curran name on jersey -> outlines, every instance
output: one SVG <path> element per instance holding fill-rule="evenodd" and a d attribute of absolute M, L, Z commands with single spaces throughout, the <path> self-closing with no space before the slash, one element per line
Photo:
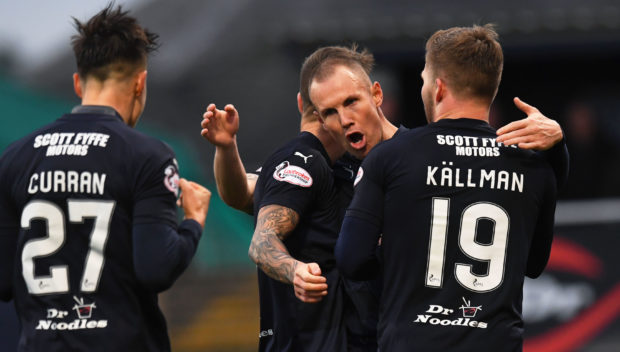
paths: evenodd
<path fill-rule="evenodd" d="M 100 174 L 96 172 L 82 171 L 84 172 L 57 170 L 51 171 L 44 171 L 37 173 L 31 175 L 28 187 L 28 194 L 55 192 L 54 193 L 62 192 L 75 193 L 94 194 L 103 195 L 105 186 L 106 174 Z"/>

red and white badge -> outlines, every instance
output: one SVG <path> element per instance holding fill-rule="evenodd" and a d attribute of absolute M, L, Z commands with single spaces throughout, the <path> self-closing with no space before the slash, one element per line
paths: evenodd
<path fill-rule="evenodd" d="M 313 185 L 313 180 L 309 172 L 302 168 L 294 165 L 290 165 L 289 161 L 285 161 L 277 166 L 273 174 L 274 179 L 278 181 L 282 181 L 299 186 L 304 187 L 309 187 Z"/>
<path fill-rule="evenodd" d="M 354 186 L 356 186 L 362 178 L 364 173 L 362 167 L 360 166 L 357 173 L 356 177 L 354 181 Z"/>

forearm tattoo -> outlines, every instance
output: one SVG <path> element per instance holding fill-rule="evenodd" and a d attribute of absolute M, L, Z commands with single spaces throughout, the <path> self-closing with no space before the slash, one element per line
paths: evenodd
<path fill-rule="evenodd" d="M 288 251 L 282 241 L 294 230 L 298 223 L 299 219 L 299 215 L 292 209 L 276 205 L 270 205 L 263 208 L 259 211 L 256 228 L 250 245 L 249 254 L 250 258 L 258 265 L 261 270 L 274 279 L 287 283 L 292 284 L 293 282 L 297 261 L 291 257 Z"/>

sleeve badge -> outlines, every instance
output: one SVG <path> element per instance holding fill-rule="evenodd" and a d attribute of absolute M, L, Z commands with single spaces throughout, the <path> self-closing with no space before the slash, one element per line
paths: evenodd
<path fill-rule="evenodd" d="M 176 165 L 170 165 L 165 168 L 164 175 L 164 184 L 166 188 L 170 191 L 177 197 L 179 193 L 179 176 Z"/>
<path fill-rule="evenodd" d="M 286 182 L 295 185 L 303 187 L 311 187 L 313 183 L 313 180 L 309 172 L 302 168 L 294 165 L 290 165 L 289 161 L 284 161 L 277 166 L 273 174 L 274 180 Z"/>

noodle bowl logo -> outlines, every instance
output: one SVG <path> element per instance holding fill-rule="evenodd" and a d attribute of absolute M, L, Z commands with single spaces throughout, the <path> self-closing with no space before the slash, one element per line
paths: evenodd
<path fill-rule="evenodd" d="M 79 319 L 87 319 L 91 317 L 92 314 L 92 310 L 97 307 L 96 306 L 94 302 L 86 304 L 84 303 L 84 299 L 82 298 L 78 299 L 77 297 L 73 296 L 74 300 L 77 304 L 73 306 L 72 310 L 76 310 Z"/>
<path fill-rule="evenodd" d="M 478 310 L 482 310 L 481 306 L 477 306 L 475 307 L 471 306 L 471 301 L 467 301 L 463 296 L 462 298 L 465 305 L 460 305 L 462 306 L 458 308 L 462 310 L 463 317 L 467 318 L 471 318 L 476 316 Z"/>

